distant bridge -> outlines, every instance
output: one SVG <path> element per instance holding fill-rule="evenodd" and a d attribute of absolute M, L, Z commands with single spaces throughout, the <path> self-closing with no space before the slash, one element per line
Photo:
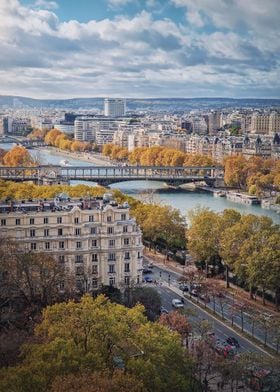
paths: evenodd
<path fill-rule="evenodd" d="M 214 185 L 215 181 L 223 179 L 223 168 L 216 166 L 174 167 L 166 166 L 111 166 L 69 166 L 47 165 L 32 167 L 0 167 L 0 179 L 16 181 L 26 181 L 31 180 L 37 183 L 41 183 L 54 182 L 58 183 L 73 180 L 83 180 L 96 182 L 100 185 L 107 186 L 111 184 L 125 181 L 148 180 L 162 181 L 171 186 L 178 186 L 186 183 L 203 181 L 210 185 Z"/>
<path fill-rule="evenodd" d="M 25 138 L 24 139 L 18 138 L 11 136 L 5 137 L 0 137 L 0 143 L 14 143 L 23 146 L 27 148 L 31 148 L 38 147 L 46 146 L 46 144 L 43 139 L 38 139 L 34 140 Z"/>

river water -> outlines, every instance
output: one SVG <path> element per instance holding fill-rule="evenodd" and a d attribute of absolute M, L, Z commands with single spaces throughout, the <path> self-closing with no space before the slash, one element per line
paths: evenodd
<path fill-rule="evenodd" d="M 111 185 L 111 188 L 118 189 L 124 193 L 139 198 L 149 198 L 151 197 L 156 201 L 167 204 L 179 209 L 185 215 L 191 210 L 197 207 L 207 207 L 218 212 L 228 208 L 232 208 L 242 213 L 248 214 L 251 213 L 257 215 L 265 215 L 273 219 L 274 222 L 280 224 L 280 215 L 273 211 L 261 208 L 260 206 L 249 206 L 232 202 L 224 198 L 215 198 L 211 193 L 188 191 L 179 191 L 167 189 L 162 182 L 156 181 L 131 181 Z M 67 154 L 49 150 L 45 148 L 39 150 L 35 149 L 30 151 L 32 155 L 39 159 L 42 164 L 61 164 L 61 161 L 67 159 L 72 166 L 94 166 L 93 164 L 83 160 L 70 158 Z M 82 183 L 93 186 L 97 183 L 85 181 L 72 181 L 71 184 Z M 7 143 L 8 144 L 0 144 L 0 148 L 9 149 L 13 146 Z M 143 192 L 147 191 L 151 191 L 151 196 L 143 196 Z"/>

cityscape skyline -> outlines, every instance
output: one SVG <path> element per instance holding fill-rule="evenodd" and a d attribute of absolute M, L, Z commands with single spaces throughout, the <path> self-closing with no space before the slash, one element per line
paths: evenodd
<path fill-rule="evenodd" d="M 237 98 L 279 98 L 279 38 L 278 17 L 280 5 L 276 0 L 248 2 L 217 0 L 208 3 L 204 1 L 176 0 L 158 1 L 104 0 L 97 3 L 85 0 L 79 2 L 79 6 L 73 1 L 5 0 L 0 3 L 0 48 L 5 55 L 0 64 L 1 95 L 29 96 L 35 98 L 104 97 L 174 98 L 222 97 Z"/>

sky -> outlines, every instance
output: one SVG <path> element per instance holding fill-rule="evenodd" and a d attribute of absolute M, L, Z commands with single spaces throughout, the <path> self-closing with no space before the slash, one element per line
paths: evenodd
<path fill-rule="evenodd" d="M 279 24 L 280 0 L 4 0 L 0 0 L 0 95 L 18 95 L 36 98 L 115 97 L 147 98 L 152 97 L 187 97 L 280 98 L 280 29 Z"/>

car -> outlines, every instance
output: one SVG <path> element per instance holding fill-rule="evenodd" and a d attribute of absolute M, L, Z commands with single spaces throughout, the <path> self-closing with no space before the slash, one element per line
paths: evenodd
<path fill-rule="evenodd" d="M 238 348 L 240 347 L 240 345 L 238 341 L 235 337 L 228 337 L 226 340 L 226 342 L 232 346 L 236 346 L 234 347 Z"/>
<path fill-rule="evenodd" d="M 172 302 L 172 306 L 176 308 L 184 308 L 184 304 L 183 304 L 182 300 L 178 299 L 173 299 Z"/>
<path fill-rule="evenodd" d="M 196 289 L 192 289 L 190 292 L 190 293 L 192 296 L 197 297 L 198 295 L 198 291 Z"/>
<path fill-rule="evenodd" d="M 206 295 L 205 294 L 201 294 L 200 293 L 199 298 L 205 302 L 205 303 L 209 303 L 210 302 L 210 298 Z"/>
<path fill-rule="evenodd" d="M 143 274 L 148 274 L 154 272 L 150 269 L 146 268 L 143 269 Z"/>
<path fill-rule="evenodd" d="M 148 269 L 153 269 L 154 267 L 155 266 L 151 263 L 146 266 Z"/>
<path fill-rule="evenodd" d="M 145 276 L 143 279 L 144 282 L 149 283 L 153 283 L 153 279 L 149 276 Z"/>
<path fill-rule="evenodd" d="M 184 285 L 185 284 L 180 284 L 179 287 L 180 290 L 184 292 L 188 292 L 189 290 L 188 286 Z"/>
<path fill-rule="evenodd" d="M 161 305 L 160 312 L 162 314 L 168 314 L 169 313 L 167 309 L 162 306 Z"/>

